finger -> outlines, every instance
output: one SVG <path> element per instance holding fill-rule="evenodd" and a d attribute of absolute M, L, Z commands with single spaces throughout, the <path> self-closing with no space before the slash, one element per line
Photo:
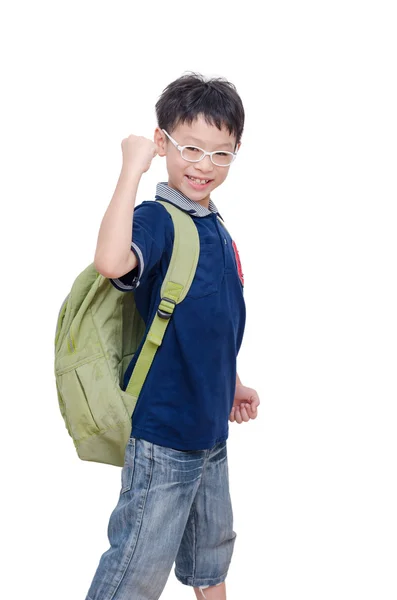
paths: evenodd
<path fill-rule="evenodd" d="M 236 421 L 240 424 L 242 423 L 242 417 L 240 411 L 238 407 L 236 407 L 235 410 L 235 417 Z"/>
<path fill-rule="evenodd" d="M 246 408 L 247 412 L 247 413 L 250 418 L 251 419 L 255 418 L 256 414 L 255 408 L 254 410 L 252 407 L 252 405 L 248 404 Z"/>
<path fill-rule="evenodd" d="M 241 408 L 245 407 L 249 419 L 255 419 L 257 415 L 256 407 L 255 404 L 246 403 L 242 403 Z"/>
<path fill-rule="evenodd" d="M 247 410 L 245 406 L 241 407 L 240 411 L 243 421 L 246 422 L 250 420 L 250 418 L 247 412 Z"/>
<path fill-rule="evenodd" d="M 235 409 L 236 408 L 232 407 L 231 412 L 229 418 L 231 422 L 234 422 L 235 420 Z"/>
<path fill-rule="evenodd" d="M 258 407 L 259 401 L 258 403 L 254 401 L 252 405 L 251 403 L 251 408 L 252 418 L 256 418 L 258 413 Z"/>
<path fill-rule="evenodd" d="M 258 414 L 257 410 L 256 409 L 252 411 L 251 409 L 251 419 L 253 419 L 253 420 L 257 418 Z"/>
<path fill-rule="evenodd" d="M 255 394 L 251 397 L 253 404 L 254 402 L 255 406 L 259 406 L 260 402 L 259 396 L 256 394 Z"/>
<path fill-rule="evenodd" d="M 260 403 L 259 398 L 254 398 L 251 402 L 251 409 L 254 411 L 256 411 Z"/>

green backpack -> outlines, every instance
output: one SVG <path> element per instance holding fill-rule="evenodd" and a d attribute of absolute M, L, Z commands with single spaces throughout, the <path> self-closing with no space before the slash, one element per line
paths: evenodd
<path fill-rule="evenodd" d="M 159 201 L 170 214 L 174 225 L 174 243 L 170 263 L 161 288 L 161 302 L 146 337 L 126 390 L 122 389 L 124 373 L 145 334 L 146 326 L 135 305 L 134 294 L 117 290 L 107 278 L 98 273 L 92 263 L 75 279 L 70 292 L 62 304 L 57 321 L 55 339 L 55 379 L 60 411 L 80 459 L 123 467 L 125 450 L 131 433 L 131 419 L 138 397 L 175 307 L 186 297 L 195 274 L 200 250 L 198 231 L 190 215 L 170 203 Z"/>

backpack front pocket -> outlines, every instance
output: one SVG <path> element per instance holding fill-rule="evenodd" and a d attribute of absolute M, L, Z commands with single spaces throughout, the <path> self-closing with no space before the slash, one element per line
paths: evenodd
<path fill-rule="evenodd" d="M 89 402 L 85 390 L 85 385 L 75 368 L 58 375 L 57 386 L 62 402 L 61 411 L 67 423 L 69 432 L 76 442 L 98 432 L 100 428 Z"/>

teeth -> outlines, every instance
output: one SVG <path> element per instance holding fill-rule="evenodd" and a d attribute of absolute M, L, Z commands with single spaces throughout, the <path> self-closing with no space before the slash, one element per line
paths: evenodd
<path fill-rule="evenodd" d="M 195 179 L 189 176 L 188 176 L 191 180 L 197 183 L 204 184 L 208 182 L 210 180 L 203 180 Z"/>

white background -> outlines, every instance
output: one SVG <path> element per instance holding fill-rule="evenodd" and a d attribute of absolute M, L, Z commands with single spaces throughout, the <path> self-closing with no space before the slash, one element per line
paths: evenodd
<path fill-rule="evenodd" d="M 100 223 L 114 191 L 121 165 L 121 140 L 131 133 L 152 138 L 156 126 L 154 105 L 165 86 L 188 70 L 227 78 L 236 85 L 247 115 L 240 154 L 223 186 L 212 195 L 239 248 L 246 283 L 247 327 L 237 366 L 242 382 L 258 391 L 261 401 L 258 419 L 245 424 L 230 423 L 229 468 L 237 541 L 227 580 L 228 600 L 397 599 L 396 380 L 397 337 L 396 306 L 396 22 L 392 2 L 298 2 L 244 3 L 132 2 L 18 2 L 1 9 L 1 127 L 2 403 L 2 597 L 9 599 L 84 600 L 101 554 L 108 548 L 106 526 L 119 494 L 120 468 L 79 461 L 59 412 L 53 370 L 53 342 L 58 311 L 76 276 L 93 260 Z M 156 183 L 167 179 L 164 159 L 156 157 L 141 182 L 137 202 L 154 197 Z M 194 598 L 194 591 L 178 582 L 171 571 L 162 600 Z"/>

